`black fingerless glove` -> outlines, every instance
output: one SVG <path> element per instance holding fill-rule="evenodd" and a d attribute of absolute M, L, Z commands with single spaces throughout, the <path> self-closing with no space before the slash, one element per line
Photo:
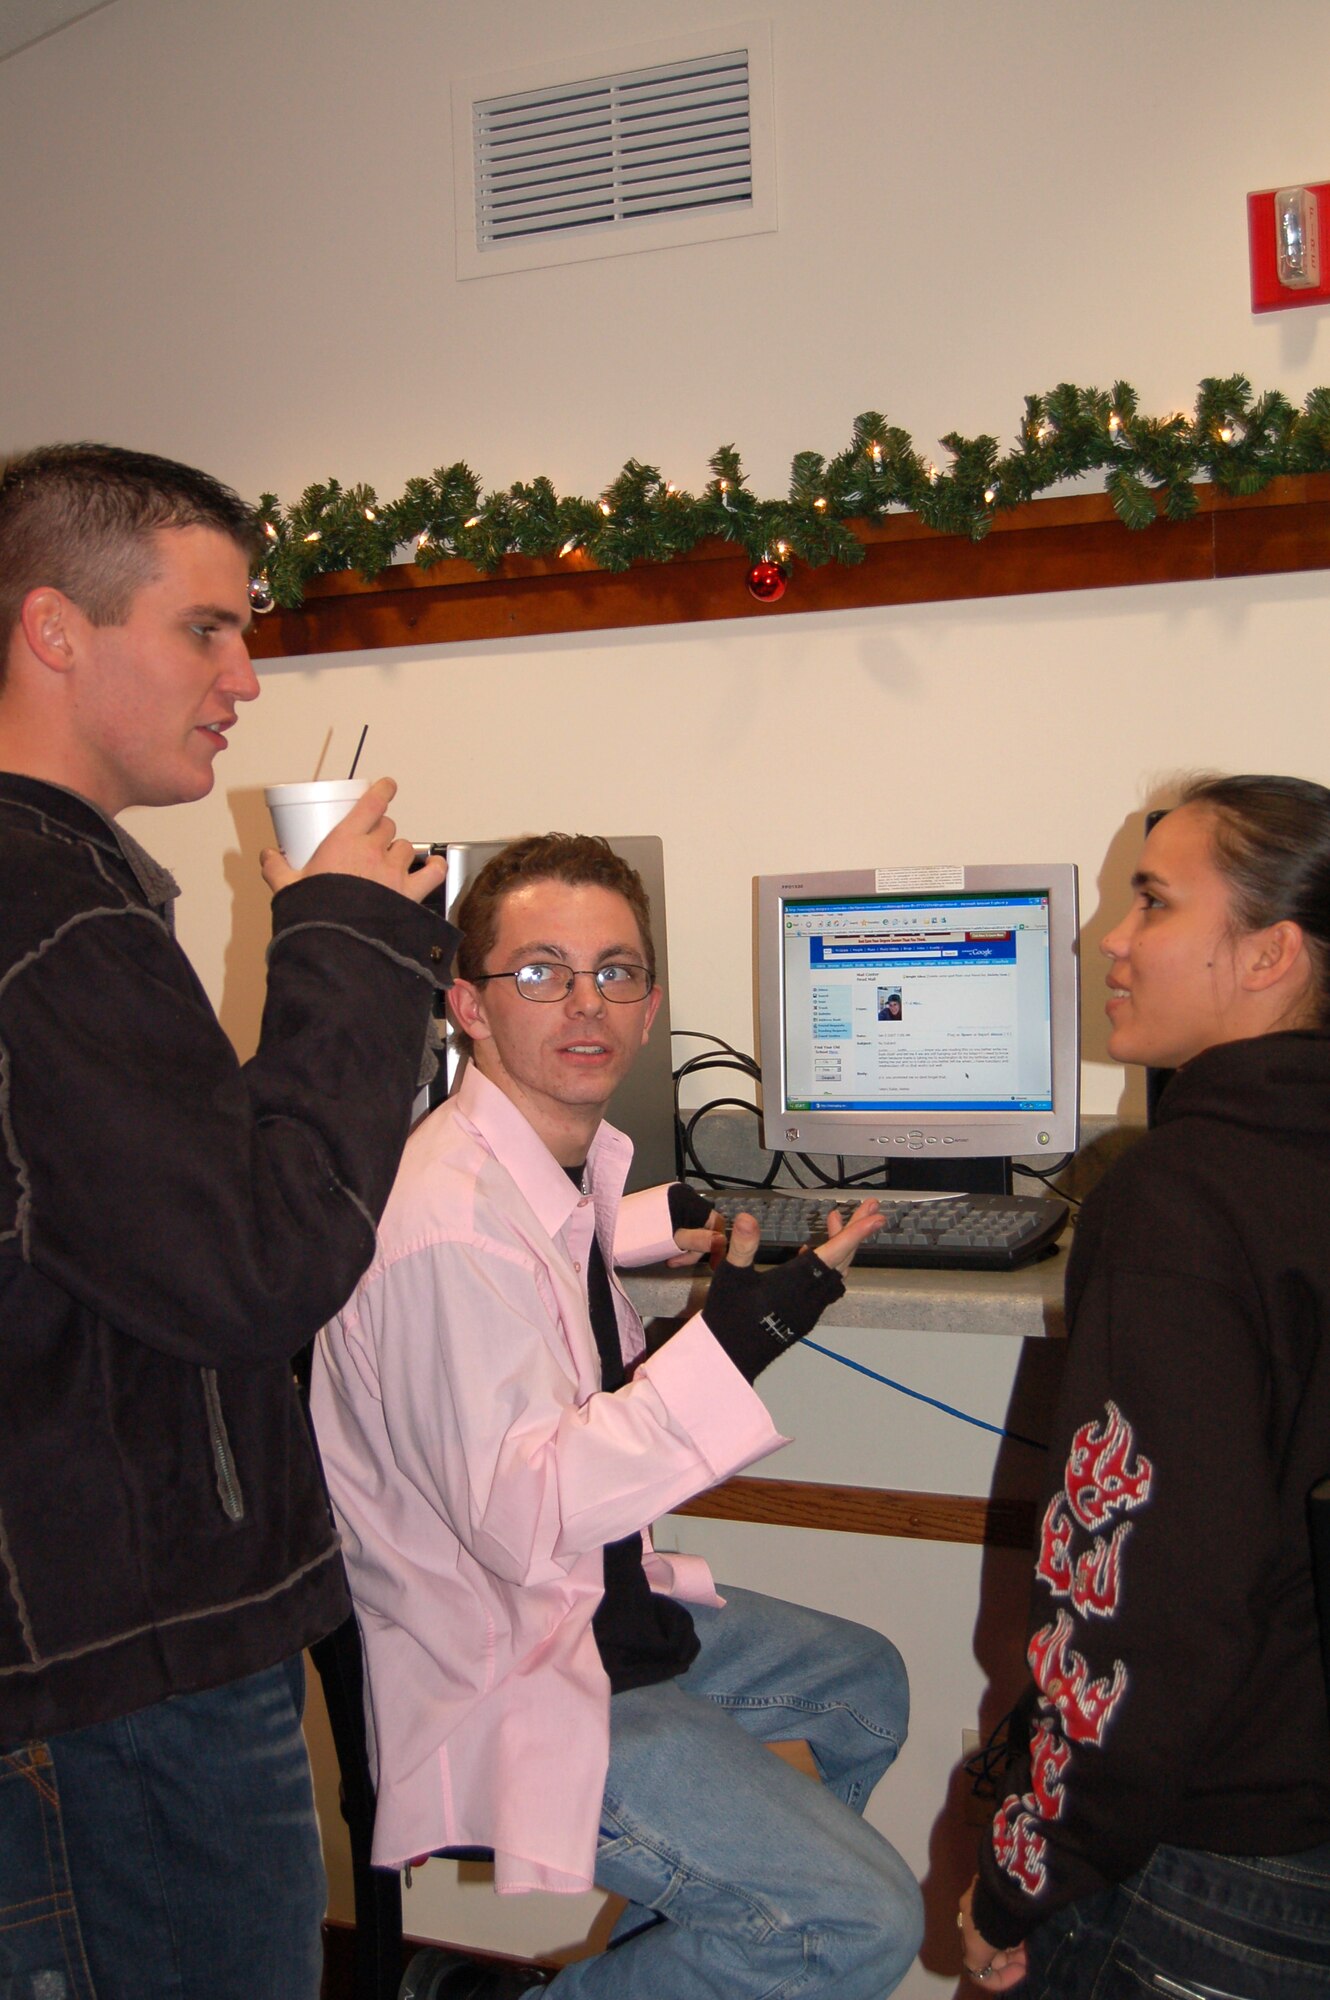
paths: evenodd
<path fill-rule="evenodd" d="M 702 1193 L 685 1183 L 677 1182 L 668 1187 L 669 1216 L 672 1233 L 677 1234 L 681 1228 L 696 1229 L 706 1228 L 712 1212 L 712 1204 Z"/>
<path fill-rule="evenodd" d="M 703 1315 L 707 1325 L 730 1359 L 750 1383 L 789 1346 L 812 1331 L 825 1308 L 843 1295 L 846 1287 L 840 1275 L 815 1254 L 806 1251 L 782 1265 L 760 1271 L 722 1262 L 713 1274 Z"/>

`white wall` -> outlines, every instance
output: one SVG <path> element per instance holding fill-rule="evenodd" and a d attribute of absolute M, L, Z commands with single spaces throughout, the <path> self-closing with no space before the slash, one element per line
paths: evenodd
<path fill-rule="evenodd" d="M 10 307 L 0 319 L 0 377 L 10 390 L 0 449 L 79 433 L 118 438 L 204 462 L 243 488 L 291 496 L 328 473 L 395 491 L 406 476 L 464 456 L 490 485 L 546 471 L 563 490 L 597 491 L 632 454 L 697 487 L 714 446 L 735 439 L 759 492 L 781 491 L 796 448 L 839 449 L 861 408 L 883 408 L 927 449 L 943 429 L 1013 435 L 1025 392 L 1127 376 L 1153 411 L 1189 403 L 1201 374 L 1238 371 L 1298 398 L 1330 373 L 1325 309 L 1253 319 L 1246 291 L 1245 191 L 1329 172 L 1320 84 L 1330 52 L 1330 15 L 1313 0 L 1274 0 L 1260 11 L 1259 45 L 1296 60 L 1249 60 L 1257 33 L 1243 0 L 1023 0 L 997 9 L 983 0 L 773 0 L 781 225 L 777 233 L 458 284 L 452 273 L 451 79 L 580 51 L 592 72 L 641 40 L 750 14 L 743 0 L 503 0 L 383 0 L 371 11 L 343 0 L 119 0 L 0 67 L 0 249 Z M 1107 857 L 1109 902 L 1119 901 L 1134 833 L 1122 830 L 1157 775 L 1195 763 L 1325 772 L 1324 577 L 1184 587 L 414 652 L 266 672 L 265 709 L 238 732 L 214 801 L 139 825 L 186 883 L 185 937 L 216 994 L 233 939 L 227 1025 L 246 1046 L 258 1017 L 248 944 L 263 922 L 251 867 L 263 820 L 237 792 L 312 770 L 332 726 L 331 769 L 370 721 L 369 767 L 398 774 L 410 831 L 468 836 L 558 824 L 663 834 L 670 878 L 676 1020 L 750 1043 L 748 877 L 765 868 L 947 859 L 1076 858 L 1091 919 Z M 1108 1069 L 1088 1074 L 1087 1108 L 1114 1108 L 1122 1082 Z M 1090 1058 L 1100 1038 L 1097 996 L 1086 1009 Z"/>
<path fill-rule="evenodd" d="M 657 0 L 375 0 L 121 0 L 0 65 L 1 451 L 57 436 L 97 435 L 199 461 L 242 488 L 290 496 L 328 474 L 394 491 L 408 475 L 465 457 L 489 486 L 544 472 L 563 490 L 596 492 L 631 454 L 697 488 L 712 448 L 735 440 L 759 492 L 781 491 L 796 449 L 839 450 L 859 410 L 882 408 L 927 450 L 942 430 L 1014 435 L 1025 392 L 1126 376 L 1154 412 L 1191 403 L 1199 376 L 1241 371 L 1296 398 L 1330 377 L 1330 319 L 1322 308 L 1255 320 L 1248 310 L 1245 193 L 1330 172 L 1324 113 L 1330 13 L 1318 0 L 1034 0 Z M 1161 775 L 1194 764 L 1327 774 L 1326 573 L 1295 577 L 345 657 L 266 670 L 263 706 L 237 730 L 213 800 L 132 822 L 184 881 L 183 935 L 240 1046 L 253 1042 L 264 909 L 255 874 L 264 781 L 310 775 L 331 729 L 334 771 L 369 721 L 368 766 L 400 777 L 403 828 L 418 837 L 483 835 L 550 826 L 661 833 L 668 861 L 675 1022 L 750 1043 L 749 877 L 776 866 L 1069 857 L 1080 862 L 1089 935 L 1121 901 L 1137 829 L 1128 823 Z M 579 51 L 593 73 L 639 42 L 760 12 L 774 24 L 781 225 L 777 233 L 460 284 L 452 276 L 451 79 Z M 1104 1064 L 1089 1071 L 1088 1109 L 1116 1107 L 1122 1080 Z M 943 1673 L 928 1640 L 899 1633 L 919 1674 Z M 1103 1056 L 1098 997 L 1091 992 L 1086 1054 Z M 883 1423 L 882 1482 L 892 1478 L 892 1421 Z"/>
<path fill-rule="evenodd" d="M 1079 859 L 1088 937 L 1124 899 L 1138 830 L 1123 831 L 1157 774 L 1178 763 L 1283 768 L 1324 777 L 1330 688 L 1325 672 L 1326 576 L 1113 592 L 916 611 L 904 618 L 887 611 L 617 635 L 461 646 L 439 659 L 422 650 L 265 672 L 264 710 L 237 730 L 224 767 L 225 797 L 175 815 L 136 815 L 134 828 L 191 873 L 182 932 L 216 991 L 233 922 L 218 880 L 217 849 L 240 838 L 251 855 L 265 834 L 257 789 L 266 779 L 309 775 L 331 728 L 330 766 L 353 753 L 362 720 L 372 725 L 367 763 L 402 780 L 401 825 L 415 837 L 482 837 L 549 826 L 664 834 L 668 889 L 674 1023 L 751 1046 L 751 876 L 764 870 L 904 861 Z M 228 870 L 245 916 L 246 945 L 231 960 L 249 973 L 227 1010 L 228 1026 L 245 1037 L 264 902 L 248 858 Z M 1102 1055 L 1101 988 L 1092 953 L 1087 960 L 1086 1055 Z M 1087 1109 L 1113 1109 L 1123 1085 L 1119 1071 L 1088 1070 Z"/>

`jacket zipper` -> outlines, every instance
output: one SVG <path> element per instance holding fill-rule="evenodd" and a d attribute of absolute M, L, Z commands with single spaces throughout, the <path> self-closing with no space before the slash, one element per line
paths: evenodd
<path fill-rule="evenodd" d="M 224 1513 L 233 1522 L 243 1518 L 245 1510 L 236 1467 L 223 1414 L 215 1369 L 205 1367 L 200 1370 L 203 1386 L 218 1491 Z"/>

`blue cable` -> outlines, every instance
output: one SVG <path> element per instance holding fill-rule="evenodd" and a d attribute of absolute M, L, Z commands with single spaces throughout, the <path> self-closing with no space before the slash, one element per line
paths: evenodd
<path fill-rule="evenodd" d="M 1047 1444 L 970 1415 L 933 1397 L 912 1389 L 806 1337 L 802 1345 L 907 1396 L 925 1403 L 960 1420 L 1000 1436 L 1041 1451 L 1047 1451 Z"/>

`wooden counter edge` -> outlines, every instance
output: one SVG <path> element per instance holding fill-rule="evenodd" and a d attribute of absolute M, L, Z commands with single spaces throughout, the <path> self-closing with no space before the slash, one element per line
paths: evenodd
<path fill-rule="evenodd" d="M 754 1523 L 1029 1550 L 1033 1543 L 1037 1507 L 1033 1501 L 849 1486 L 740 1475 L 730 1479 L 675 1508 L 678 1514 Z"/>

